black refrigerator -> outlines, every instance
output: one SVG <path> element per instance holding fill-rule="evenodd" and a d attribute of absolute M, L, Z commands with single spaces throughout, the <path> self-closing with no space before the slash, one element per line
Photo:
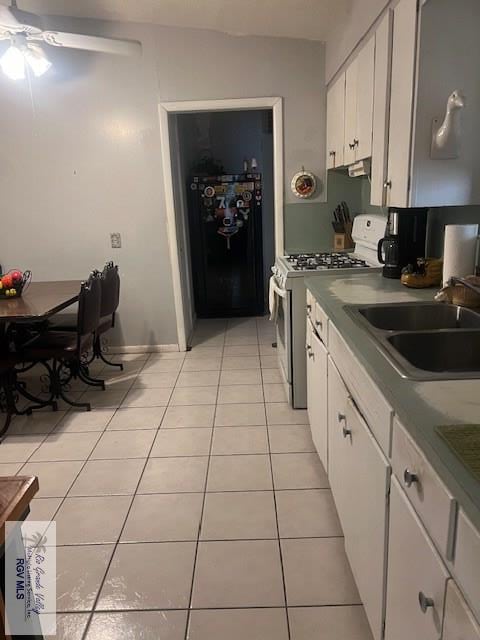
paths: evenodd
<path fill-rule="evenodd" d="M 262 242 L 262 187 L 261 174 L 248 174 L 213 176 L 192 176 L 188 185 L 188 215 L 195 307 L 198 318 L 261 315 L 264 311 L 263 257 Z"/>

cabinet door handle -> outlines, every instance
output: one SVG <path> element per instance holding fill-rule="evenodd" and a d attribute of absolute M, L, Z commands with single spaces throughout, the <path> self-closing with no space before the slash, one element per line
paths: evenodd
<path fill-rule="evenodd" d="M 434 607 L 434 599 L 427 597 L 421 590 L 418 595 L 418 599 L 420 608 L 423 613 L 426 613 L 428 609 Z"/>
<path fill-rule="evenodd" d="M 346 415 L 339 412 L 338 411 L 337 418 L 339 423 L 346 420 Z"/>
<path fill-rule="evenodd" d="M 344 438 L 348 438 L 347 437 L 352 435 L 352 431 L 345 426 L 343 426 L 342 433 Z"/>
<path fill-rule="evenodd" d="M 355 149 L 356 143 L 355 145 L 355 140 L 353 143 L 349 143 L 349 147 L 351 150 Z"/>
<path fill-rule="evenodd" d="M 388 180 L 384 182 L 384 189 L 390 189 L 392 186 L 392 181 L 390 180 Z"/>
<path fill-rule="evenodd" d="M 336 153 L 336 151 L 330 151 L 329 154 L 330 157 L 335 157 Z"/>
<path fill-rule="evenodd" d="M 315 325 L 321 329 L 323 329 L 323 324 L 320 320 L 316 320 L 315 323 Z"/>
<path fill-rule="evenodd" d="M 311 312 L 312 308 L 312 305 L 308 304 L 307 303 L 306 308 L 307 312 Z"/>
<path fill-rule="evenodd" d="M 354 139 L 353 142 L 354 148 L 359 146 L 359 141 L 358 139 Z"/>
<path fill-rule="evenodd" d="M 408 469 L 404 469 L 404 482 L 407 487 L 411 487 L 412 484 L 418 482 L 419 479 L 417 474 L 416 474 Z"/>

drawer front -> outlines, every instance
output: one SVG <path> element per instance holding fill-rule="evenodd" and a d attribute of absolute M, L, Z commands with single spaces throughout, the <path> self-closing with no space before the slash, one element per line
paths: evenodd
<path fill-rule="evenodd" d="M 395 418 L 393 427 L 392 464 L 394 472 L 432 539 L 438 547 L 441 553 L 448 559 L 452 559 L 456 508 L 456 502 L 401 424 L 399 420 Z"/>
<path fill-rule="evenodd" d="M 318 335 L 324 344 L 328 347 L 328 317 L 320 305 L 317 302 L 315 305 L 315 316 L 314 323 L 315 329 Z"/>
<path fill-rule="evenodd" d="M 480 533 L 473 525 L 461 509 L 458 518 L 455 548 L 455 556 L 453 564 L 454 572 L 456 579 L 462 590 L 477 619 L 480 620 Z"/>
<path fill-rule="evenodd" d="M 447 586 L 445 609 L 444 627 L 442 640 L 480 640 L 480 628 L 473 615 L 453 580 L 449 580 Z"/>
<path fill-rule="evenodd" d="M 316 302 L 311 292 L 307 288 L 306 293 L 306 311 L 307 317 L 311 322 L 313 327 L 315 324 Z"/>
<path fill-rule="evenodd" d="M 393 410 L 351 351 L 330 320 L 328 331 L 329 351 L 353 398 L 360 409 L 377 441 L 386 456 L 390 455 Z"/>
<path fill-rule="evenodd" d="M 441 559 L 395 477 L 392 477 L 391 487 L 389 541 L 387 583 L 387 596 L 385 640 L 439 640 L 442 628 L 446 582 L 449 577 Z"/>

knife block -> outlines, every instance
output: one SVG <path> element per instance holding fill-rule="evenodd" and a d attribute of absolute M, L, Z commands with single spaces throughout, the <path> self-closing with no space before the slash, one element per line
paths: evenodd
<path fill-rule="evenodd" d="M 348 250 L 354 248 L 354 244 L 351 233 L 352 233 L 353 223 L 349 222 L 345 224 L 344 233 L 334 233 L 334 251 L 341 251 Z"/>

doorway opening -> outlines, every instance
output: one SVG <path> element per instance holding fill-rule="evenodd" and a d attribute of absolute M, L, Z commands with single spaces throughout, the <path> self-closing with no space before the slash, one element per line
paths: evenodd
<path fill-rule="evenodd" d="M 208 112 L 177 115 L 180 161 L 182 168 L 187 209 L 186 223 L 188 235 L 194 306 L 196 316 L 201 318 L 263 315 L 266 307 L 266 283 L 274 257 L 273 168 L 273 135 L 271 110 L 236 111 Z"/>
<path fill-rule="evenodd" d="M 270 98 L 262 105 L 260 100 L 231 100 L 224 110 L 215 105 L 209 110 L 207 101 L 202 109 L 187 109 L 185 103 L 168 103 L 161 105 L 160 110 L 167 202 L 167 214 L 180 350 L 186 349 L 196 318 L 256 316 L 266 313 L 268 299 L 268 281 L 276 253 L 283 244 L 283 212 L 278 211 L 283 198 L 283 186 L 281 146 L 281 101 Z M 243 104 L 235 109 L 236 103 L 252 103 L 252 109 Z M 165 138 L 168 142 L 168 149 L 164 147 Z"/>

